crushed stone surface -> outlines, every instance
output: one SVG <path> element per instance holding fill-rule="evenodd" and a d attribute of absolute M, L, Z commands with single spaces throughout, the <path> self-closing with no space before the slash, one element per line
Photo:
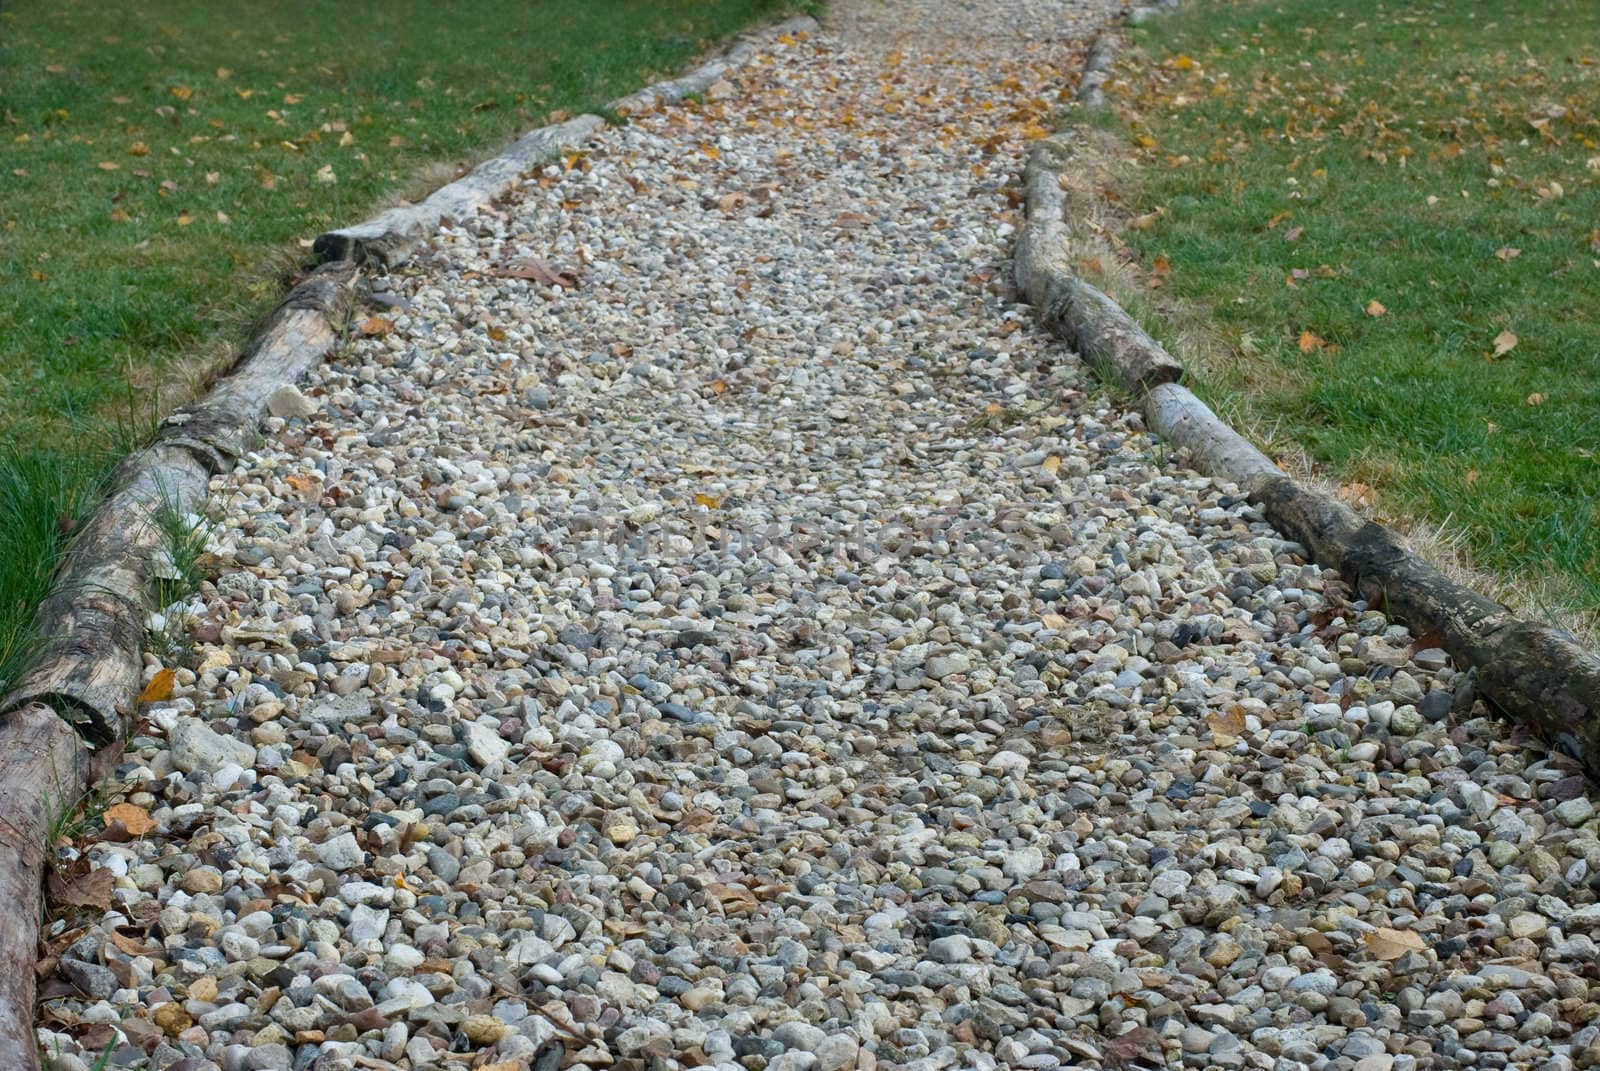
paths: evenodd
<path fill-rule="evenodd" d="M 1107 1068 L 1576 1068 L 1600 1065 L 1596 807 L 1575 767 L 1488 719 L 1466 672 L 1358 601 L 1226 487 L 1184 469 L 1018 304 L 1008 283 L 1021 155 L 1069 97 L 1085 43 L 1115 8 L 1098 0 L 839 2 L 826 31 L 779 41 L 701 100 L 640 116 L 524 182 L 504 206 L 449 226 L 404 270 L 374 281 L 356 338 L 267 423 L 265 444 L 215 485 L 214 578 L 159 620 L 191 656 L 124 755 L 117 800 L 149 816 L 150 832 L 80 849 L 116 878 L 108 913 L 54 929 L 40 1036 L 55 1071 L 82 1071 L 109 1045 L 111 1067 L 237 1071 L 554 1067 L 779 1071 Z"/>

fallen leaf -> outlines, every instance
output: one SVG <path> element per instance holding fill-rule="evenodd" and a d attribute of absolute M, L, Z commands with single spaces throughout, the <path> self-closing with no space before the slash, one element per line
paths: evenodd
<path fill-rule="evenodd" d="M 721 196 L 718 200 L 719 208 L 726 214 L 731 214 L 748 203 L 748 196 L 741 192 L 732 192 Z"/>
<path fill-rule="evenodd" d="M 1193 68 L 1195 62 L 1186 54 L 1180 54 L 1172 60 L 1171 59 L 1169 66 L 1177 70 L 1189 70 Z"/>
<path fill-rule="evenodd" d="M 725 380 L 718 378 L 707 385 L 708 392 L 715 396 L 719 396 L 727 391 L 728 386 Z"/>
<path fill-rule="evenodd" d="M 1521 249 L 1507 245 L 1500 248 L 1494 254 L 1496 257 L 1504 262 L 1508 262 L 1521 254 Z"/>
<path fill-rule="evenodd" d="M 575 269 L 560 268 L 548 261 L 535 258 L 525 258 L 492 269 L 492 274 L 498 277 L 532 280 L 544 286 L 555 286 L 567 289 L 576 289 L 581 283 L 581 274 Z"/>
<path fill-rule="evenodd" d="M 115 822 L 131 837 L 140 837 L 154 829 L 156 824 L 144 809 L 129 803 L 121 803 L 106 809 L 102 817 L 109 830 Z"/>
<path fill-rule="evenodd" d="M 172 695 L 175 676 L 175 671 L 171 668 L 163 668 L 156 673 L 140 693 L 137 702 L 141 704 L 164 701 Z"/>
<path fill-rule="evenodd" d="M 841 212 L 834 220 L 832 226 L 841 229 L 858 229 L 866 226 L 871 222 L 871 218 L 859 212 Z"/>
<path fill-rule="evenodd" d="M 1543 393 L 1535 392 L 1529 394 L 1526 399 L 1526 404 L 1531 407 L 1543 404 L 1547 398 Z"/>
<path fill-rule="evenodd" d="M 1352 507 L 1361 508 L 1368 508 L 1375 502 L 1376 492 L 1371 486 L 1358 482 L 1353 482 L 1339 486 L 1338 493 L 1339 498 Z"/>
<path fill-rule="evenodd" d="M 187 101 L 191 99 L 193 95 L 193 89 L 185 85 L 177 85 L 170 87 L 169 91 L 173 97 L 180 101 Z"/>
<path fill-rule="evenodd" d="M 1366 314 L 1371 317 L 1381 317 L 1388 311 L 1385 306 L 1375 299 L 1369 301 L 1365 308 Z"/>
<path fill-rule="evenodd" d="M 1207 716 L 1207 723 L 1212 733 L 1215 744 L 1219 747 L 1229 747 L 1238 741 L 1246 729 L 1245 713 L 1241 706 L 1233 705 L 1224 712 L 1216 712 Z"/>
<path fill-rule="evenodd" d="M 1056 455 L 1048 455 L 1040 464 L 1040 468 L 1053 475 L 1060 469 L 1062 462 L 1060 457 Z"/>
<path fill-rule="evenodd" d="M 381 316 L 371 316 L 364 320 L 358 327 L 358 333 L 364 336 L 380 336 L 389 332 L 392 328 L 391 322 Z"/>
<path fill-rule="evenodd" d="M 1158 254 L 1153 258 L 1151 270 L 1154 275 L 1160 276 L 1164 276 L 1170 273 L 1170 260 L 1163 254 Z"/>
<path fill-rule="evenodd" d="M 1303 234 L 1304 226 L 1296 226 L 1285 232 L 1284 236 L 1284 240 L 1291 243 L 1297 242 Z"/>
<path fill-rule="evenodd" d="M 150 154 L 150 149 L 143 141 L 135 141 L 129 145 L 126 151 L 128 155 L 135 156 L 146 156 Z"/>
<path fill-rule="evenodd" d="M 1421 953 L 1425 948 L 1422 937 L 1414 931 L 1379 927 L 1364 934 L 1364 941 L 1369 952 L 1376 958 L 1382 960 L 1395 960 L 1411 952 Z"/>
<path fill-rule="evenodd" d="M 115 171 L 120 169 L 120 165 L 112 161 L 101 161 L 96 165 L 100 170 L 107 171 Z"/>
<path fill-rule="evenodd" d="M 149 955 L 153 950 L 150 946 L 130 936 L 113 929 L 110 933 L 110 938 L 117 948 L 130 956 Z"/>
<path fill-rule="evenodd" d="M 1127 225 L 1127 230 L 1143 231 L 1148 229 L 1161 219 L 1164 214 L 1164 209 L 1159 207 L 1152 211 L 1132 218 Z"/>
<path fill-rule="evenodd" d="M 132 217 L 122 208 L 115 208 L 108 215 L 109 219 L 114 222 L 131 222 Z"/>
<path fill-rule="evenodd" d="M 1465 475 L 1465 480 L 1468 486 L 1475 484 L 1480 477 L 1479 471 L 1475 469 L 1469 469 Z"/>
<path fill-rule="evenodd" d="M 108 909 L 115 886 L 115 876 L 108 868 L 98 868 L 81 875 L 66 877 L 52 872 L 47 883 L 50 899 L 59 905 L 96 908 L 102 910 Z"/>
<path fill-rule="evenodd" d="M 1519 341 L 1518 336 L 1508 329 L 1504 329 L 1496 336 L 1493 342 L 1493 356 L 1499 357 L 1515 349 Z"/>
<path fill-rule="evenodd" d="M 723 504 L 724 498 L 709 495 L 701 493 L 695 493 L 694 498 L 695 504 L 711 509 L 719 509 Z"/>
<path fill-rule="evenodd" d="M 712 160 L 716 160 L 720 158 L 720 150 L 715 146 L 707 144 L 701 146 L 701 153 Z"/>
<path fill-rule="evenodd" d="M 1327 346 L 1327 341 L 1308 329 L 1302 331 L 1297 340 L 1297 346 L 1300 352 L 1308 354 Z"/>

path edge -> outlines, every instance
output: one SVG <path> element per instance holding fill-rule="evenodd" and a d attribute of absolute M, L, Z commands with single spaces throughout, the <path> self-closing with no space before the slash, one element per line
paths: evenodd
<path fill-rule="evenodd" d="M 259 440 L 259 425 L 274 394 L 294 383 L 337 347 L 363 265 L 401 264 L 415 245 L 433 234 L 443 217 L 487 204 L 511 189 L 523 174 L 583 142 L 607 124 L 599 115 L 584 115 L 527 132 L 499 154 L 416 205 L 390 210 L 353 227 L 324 233 L 312 243 L 317 265 L 266 318 L 225 377 L 208 394 L 166 416 L 150 444 L 125 458 L 111 479 L 112 488 L 77 533 L 37 614 L 42 654 L 0 701 L 0 895 L 8 896 L 15 910 L 0 926 L 0 1068 L 38 1071 L 39 1051 L 34 1014 L 41 912 L 36 909 L 48 869 L 48 832 L 59 813 L 75 808 L 101 772 L 96 757 L 117 755 L 142 684 L 146 599 L 162 546 L 158 511 L 196 512 L 204 505 L 211 477 L 231 468 Z M 796 16 L 743 35 L 735 45 L 679 77 L 656 82 L 609 105 L 617 112 L 642 111 L 704 90 L 757 55 L 759 42 L 815 33 L 820 24 L 809 16 Z"/>
<path fill-rule="evenodd" d="M 1582 765 L 1592 779 L 1600 780 L 1600 657 L 1567 632 L 1521 618 L 1504 605 L 1449 578 L 1411 550 L 1388 528 L 1358 513 L 1336 497 L 1291 478 L 1182 384 L 1183 366 L 1113 299 L 1077 276 L 1070 256 L 1062 179 L 1072 162 L 1074 135 L 1070 129 L 1035 143 L 1023 170 L 1025 220 L 1015 246 L 1014 273 L 1019 293 L 1034 307 L 1039 324 L 1074 347 L 1140 405 L 1149 429 L 1183 452 L 1197 472 L 1235 484 L 1277 530 L 1299 543 L 1312 560 L 1345 576 L 1362 598 L 1419 634 L 1438 634 L 1448 655 L 1476 674 L 1476 690 L 1510 721 L 1527 727 Z M 1103 105 L 1103 72 L 1079 98 L 1088 109 Z M 1089 53 L 1089 65 L 1110 63 L 1098 41 Z"/>
<path fill-rule="evenodd" d="M 559 159 L 564 152 L 583 146 L 609 124 L 602 116 L 588 113 L 529 131 L 499 153 L 477 165 L 462 177 L 437 189 L 417 203 L 396 206 L 355 225 L 321 233 L 313 242 L 313 254 L 322 261 L 346 259 L 387 269 L 406 263 L 416 246 L 437 232 L 444 220 L 467 218 L 510 192 L 527 172 Z M 608 109 L 623 116 L 681 101 L 687 95 L 704 92 L 730 72 L 749 63 L 759 52 L 759 45 L 787 35 L 815 33 L 819 23 L 811 16 L 796 16 L 744 35 L 724 52 L 677 78 L 659 81 L 609 103 Z"/>

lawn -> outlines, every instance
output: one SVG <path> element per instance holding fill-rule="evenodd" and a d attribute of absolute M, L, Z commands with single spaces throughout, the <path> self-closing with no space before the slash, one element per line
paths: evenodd
<path fill-rule="evenodd" d="M 1116 178 L 1127 243 L 1156 307 L 1205 309 L 1221 350 L 1193 366 L 1202 389 L 1305 449 L 1355 500 L 1389 513 L 1455 529 L 1478 567 L 1557 593 L 1551 598 L 1595 623 L 1600 596 L 1600 139 L 1600 4 L 1579 0 L 1507 0 L 1497 4 L 1281 0 L 1270 3 L 1198 2 L 1131 34 L 1143 53 L 1121 64 L 1110 88 L 1116 115 L 1105 121 L 1131 161 Z M 1177 334 L 1171 316 L 1156 329 Z"/>
<path fill-rule="evenodd" d="M 188 399 L 283 293 L 285 277 L 318 231 L 361 220 L 387 194 L 414 187 L 419 173 L 445 162 L 470 161 L 558 113 L 592 109 L 682 65 L 740 28 L 781 15 L 787 0 L 600 0 L 594 3 L 391 0 L 290 0 L 230 9 L 191 0 L 133 5 L 103 0 L 0 5 L 0 444 L 0 691 L 28 650 L 28 624 L 61 538 L 90 503 L 114 459 L 148 433 L 159 414 Z"/>

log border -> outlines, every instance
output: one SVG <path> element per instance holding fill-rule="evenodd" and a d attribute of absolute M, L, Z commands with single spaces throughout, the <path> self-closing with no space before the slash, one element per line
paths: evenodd
<path fill-rule="evenodd" d="M 415 247 L 438 230 L 443 220 L 466 218 L 508 194 L 526 173 L 560 158 L 565 151 L 583 146 L 608 124 L 600 115 L 588 113 L 530 131 L 495 156 L 484 161 L 462 177 L 435 190 L 420 202 L 394 207 L 356 225 L 325 232 L 314 239 L 313 254 L 322 261 L 346 259 L 387 269 L 406 263 Z M 681 77 L 658 82 L 610 102 L 607 107 L 622 117 L 680 101 L 689 94 L 703 92 L 734 70 L 749 63 L 759 53 L 758 42 L 789 34 L 816 32 L 819 23 L 809 16 L 796 16 L 744 37 L 721 55 L 706 62 Z"/>
<path fill-rule="evenodd" d="M 528 132 L 498 154 L 417 204 L 391 209 L 355 226 L 322 234 L 312 243 L 316 266 L 268 316 L 228 373 L 206 396 L 166 416 L 150 445 L 123 460 L 112 479 L 113 488 L 91 515 L 61 563 L 52 592 L 39 609 L 39 631 L 45 638 L 40 658 L 0 700 L 0 892 L 16 909 L 0 926 L 0 1067 L 37 1071 L 39 1054 L 34 1015 L 40 913 L 34 909 L 45 876 L 48 832 L 60 808 L 75 806 L 92 784 L 96 747 L 111 755 L 130 721 L 141 681 L 145 618 L 162 539 L 156 517 L 161 510 L 192 512 L 203 504 L 212 477 L 228 470 L 259 441 L 259 426 L 274 392 L 295 382 L 336 348 L 362 267 L 402 264 L 416 244 L 435 233 L 444 218 L 461 218 L 505 195 L 526 172 L 585 142 L 607 124 L 599 115 L 585 115 Z M 677 78 L 651 84 L 608 105 L 619 113 L 644 111 L 705 90 L 758 55 L 760 42 L 818 31 L 816 19 L 800 15 L 747 34 L 722 54 Z"/>
<path fill-rule="evenodd" d="M 1150 429 L 1183 452 L 1196 471 L 1235 484 L 1276 529 L 1301 545 L 1309 558 L 1342 574 L 1367 602 L 1421 633 L 1440 634 L 1445 651 L 1459 664 L 1475 669 L 1477 691 L 1508 719 L 1532 729 L 1600 781 L 1600 658 L 1565 631 L 1520 618 L 1507 607 L 1449 578 L 1406 547 L 1392 531 L 1354 511 L 1333 495 L 1295 481 L 1180 383 L 1183 366 L 1112 299 L 1076 276 L 1069 252 L 1065 202 L 1060 181 L 1072 158 L 1072 133 L 1068 130 L 1037 142 L 1023 170 L 1026 221 L 1015 244 L 1014 275 L 1021 296 L 1035 307 L 1040 325 L 1070 344 L 1139 403 Z M 1088 108 L 1103 105 L 1102 93 L 1082 98 Z"/>

